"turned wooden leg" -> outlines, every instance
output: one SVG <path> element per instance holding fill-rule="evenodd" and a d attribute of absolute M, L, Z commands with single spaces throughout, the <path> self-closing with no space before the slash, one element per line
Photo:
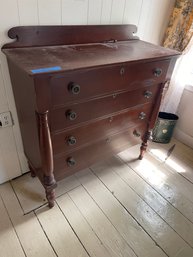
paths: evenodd
<path fill-rule="evenodd" d="M 54 206 L 55 196 L 55 189 L 57 185 L 55 180 L 54 178 L 53 169 L 54 171 L 53 162 L 53 152 L 51 139 L 48 121 L 48 111 L 41 113 L 37 113 L 38 117 L 39 129 L 39 138 L 41 157 L 42 164 L 43 180 L 43 184 L 45 189 L 46 195 L 46 199 L 47 197 L 49 207 L 51 208 Z"/>
<path fill-rule="evenodd" d="M 54 206 L 55 196 L 55 189 L 57 185 L 55 180 L 54 177 L 55 176 L 44 176 L 44 185 L 47 201 L 48 199 L 48 204 L 49 208 L 52 208 Z"/>
<path fill-rule="evenodd" d="M 148 141 L 151 135 L 151 131 L 147 131 L 143 139 L 143 141 L 140 148 L 140 154 L 138 158 L 140 160 L 142 160 L 146 151 L 148 145 Z"/>
<path fill-rule="evenodd" d="M 146 151 L 148 143 L 147 145 L 147 142 L 143 142 L 140 148 L 140 154 L 138 158 L 140 160 L 142 160 Z"/>

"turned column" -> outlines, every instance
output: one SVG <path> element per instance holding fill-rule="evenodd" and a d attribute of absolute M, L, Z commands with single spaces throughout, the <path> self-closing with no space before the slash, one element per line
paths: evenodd
<path fill-rule="evenodd" d="M 148 143 L 148 141 L 151 137 L 152 131 L 154 127 L 159 111 L 160 106 L 162 99 L 163 94 L 165 86 L 166 84 L 167 86 L 167 82 L 166 82 L 159 85 L 160 87 L 159 89 L 153 105 L 150 117 L 147 128 L 147 130 L 142 140 L 143 140 L 140 149 L 140 154 L 138 158 L 140 160 L 142 160 L 147 149 Z"/>
<path fill-rule="evenodd" d="M 57 185 L 55 179 L 54 180 L 53 167 L 53 152 L 51 139 L 48 121 L 48 111 L 47 111 L 43 113 L 37 113 L 39 128 L 39 138 L 40 150 L 42 165 L 43 176 L 42 181 L 43 179 L 43 185 L 45 189 L 46 195 L 46 197 L 48 201 L 49 206 L 51 209 L 54 205 L 55 197 L 55 189 Z"/>

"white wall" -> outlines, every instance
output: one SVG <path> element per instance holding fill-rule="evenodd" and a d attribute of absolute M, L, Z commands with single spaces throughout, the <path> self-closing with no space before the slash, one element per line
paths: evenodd
<path fill-rule="evenodd" d="M 0 0 L 0 46 L 10 41 L 6 35 L 9 28 L 15 26 L 22 25 L 69 24 L 123 24 L 131 23 L 138 25 L 138 36 L 142 39 L 153 43 L 160 44 L 175 0 L 89 0 Z M 19 175 L 28 170 L 26 160 L 23 151 L 21 138 L 14 100 L 12 92 L 9 74 L 5 57 L 1 52 L 0 55 L 0 113 L 6 111 L 11 111 L 14 121 L 14 126 L 7 128 L 0 128 L 0 184 Z"/>

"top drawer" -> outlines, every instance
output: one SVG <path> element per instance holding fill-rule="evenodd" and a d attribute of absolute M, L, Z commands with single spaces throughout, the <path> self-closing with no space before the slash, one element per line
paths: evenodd
<path fill-rule="evenodd" d="M 84 70 L 80 70 L 68 72 L 61 74 L 56 75 L 51 78 L 50 83 L 51 89 L 52 107 L 58 107 L 62 106 L 71 102 L 77 102 L 83 99 L 87 99 L 96 97 L 101 95 L 110 94 L 113 92 L 117 92 L 125 90 L 132 90 L 142 88 L 140 87 L 156 84 L 164 81 L 170 61 L 165 59 L 164 61 L 160 61 L 144 63 L 140 63 L 117 65 L 105 67 L 102 67 Z"/>

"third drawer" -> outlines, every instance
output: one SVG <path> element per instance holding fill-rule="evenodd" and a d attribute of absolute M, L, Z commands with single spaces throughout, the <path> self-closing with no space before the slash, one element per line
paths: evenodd
<path fill-rule="evenodd" d="M 113 115 L 101 120 L 93 122 L 87 125 L 83 125 L 83 126 L 72 129 L 57 133 L 52 133 L 52 140 L 54 155 L 64 152 L 70 152 L 75 149 L 99 140 L 103 138 L 117 133 L 137 124 L 147 122 L 149 118 L 151 111 L 152 103 L 147 103 L 142 106 L 138 106 L 137 108 L 132 109 L 128 111 L 125 111 L 119 114 Z"/>
<path fill-rule="evenodd" d="M 65 176 L 72 174 L 77 171 L 88 167 L 94 163 L 99 160 L 104 160 L 109 156 L 117 153 L 127 148 L 136 144 L 140 143 L 145 133 L 147 128 L 147 123 L 141 124 L 136 124 L 125 131 L 109 137 L 107 137 L 101 140 L 86 147 L 81 148 L 70 153 L 63 154 L 54 158 L 54 171 L 56 180 L 59 180 Z"/>

